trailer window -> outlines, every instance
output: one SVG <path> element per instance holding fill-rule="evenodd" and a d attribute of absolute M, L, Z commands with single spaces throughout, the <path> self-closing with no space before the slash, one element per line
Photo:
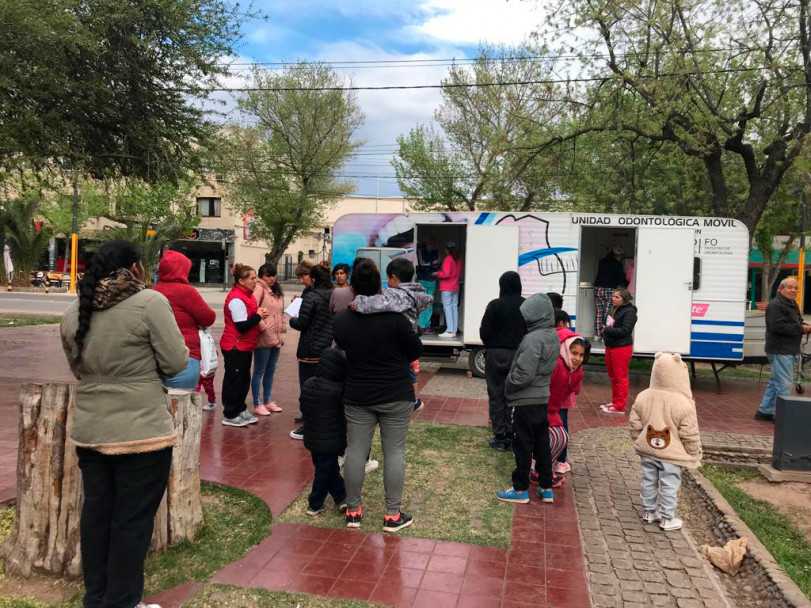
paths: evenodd
<path fill-rule="evenodd" d="M 693 291 L 699 291 L 701 284 L 701 258 L 697 257 L 694 257 L 693 274 Z"/>
<path fill-rule="evenodd" d="M 387 286 L 385 271 L 387 266 L 394 258 L 407 257 L 407 252 L 405 249 L 393 248 L 357 248 L 355 258 L 368 258 L 375 262 L 381 274 L 384 288 Z"/>

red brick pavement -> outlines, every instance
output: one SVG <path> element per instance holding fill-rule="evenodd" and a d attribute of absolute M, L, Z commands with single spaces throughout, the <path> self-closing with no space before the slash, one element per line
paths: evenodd
<path fill-rule="evenodd" d="M 211 580 L 238 585 L 304 592 L 333 597 L 355 598 L 395 606 L 467 607 L 482 606 L 523 606 L 576 607 L 589 605 L 579 536 L 570 484 L 565 484 L 553 505 L 542 505 L 534 495 L 532 504 L 515 506 L 511 547 L 504 549 L 392 536 L 366 531 L 331 530 L 287 524 L 274 525 L 271 535 L 241 560 L 225 567 Z M 301 442 L 288 438 L 297 410 L 298 386 L 294 331 L 290 342 L 285 347 L 277 369 L 274 395 L 285 411 L 242 430 L 220 425 L 221 410 L 205 413 L 200 464 L 202 478 L 244 488 L 265 500 L 275 515 L 283 511 L 311 481 L 312 464 Z M 0 380 L 5 388 L 0 395 L 0 407 L 9 423 L 0 428 L 0 500 L 13 498 L 17 441 L 17 405 L 20 386 L 27 381 L 68 381 L 72 379 L 59 346 L 58 329 L 52 326 L 0 331 Z M 772 426 L 751 419 L 762 389 L 755 385 L 725 383 L 725 394 L 716 394 L 709 384 L 694 391 L 702 429 L 759 434 L 771 434 Z M 418 418 L 429 422 L 487 426 L 487 400 L 423 395 L 427 405 Z M 570 415 L 571 431 L 598 426 L 623 426 L 627 418 L 600 413 L 597 405 L 608 400 L 609 387 L 588 383 Z M 159 595 L 164 608 L 178 606 L 200 588 L 192 583 Z M 423 387 L 431 375 L 422 373 L 419 380 Z M 364 522 L 364 528 L 373 530 L 377 522 Z M 223 374 L 219 373 L 216 384 L 219 389 Z"/>

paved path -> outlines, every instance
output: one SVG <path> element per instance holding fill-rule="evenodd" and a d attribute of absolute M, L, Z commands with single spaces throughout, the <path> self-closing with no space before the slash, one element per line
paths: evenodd
<path fill-rule="evenodd" d="M 587 383 L 572 414 L 574 483 L 567 483 L 552 505 L 515 506 L 511 547 L 507 550 L 407 538 L 387 539 L 377 532 L 338 532 L 288 524 L 274 525 L 272 534 L 243 559 L 223 569 L 213 580 L 276 589 L 296 590 L 332 596 L 364 599 L 397 606 L 546 606 L 563 608 L 589 606 L 585 574 L 613 576 L 593 547 L 601 545 L 608 551 L 621 541 L 626 544 L 618 565 L 627 566 L 627 555 L 642 554 L 641 539 L 654 534 L 630 526 L 638 475 L 631 456 L 622 467 L 600 452 L 601 461 L 593 456 L 602 439 L 583 443 L 584 429 L 608 427 L 607 436 L 626 437 L 626 417 L 601 414 L 597 406 L 609 398 L 608 386 Z M 220 426 L 220 411 L 205 413 L 201 450 L 201 477 L 248 489 L 267 502 L 275 516 L 282 512 L 311 481 L 312 465 L 302 443 L 288 438 L 298 406 L 297 364 L 294 356 L 297 332 L 292 331 L 279 361 L 274 392 L 284 412 L 243 430 Z M 0 410 L 9 422 L 17 419 L 19 387 L 26 381 L 73 381 L 60 346 L 57 326 L 0 329 Z M 427 406 L 418 418 L 441 423 L 487 426 L 488 415 L 483 380 L 465 378 L 463 370 L 445 369 L 420 374 L 420 387 Z M 703 431 L 767 436 L 773 427 L 751 419 L 761 389 L 755 384 L 726 383 L 724 395 L 717 395 L 709 382 L 694 390 Z M 697 575 L 695 563 L 684 564 L 687 548 L 676 539 L 666 541 L 681 565 L 670 570 L 661 564 L 643 572 L 661 573 L 664 583 L 654 574 L 638 574 L 639 579 L 612 579 L 613 596 L 608 593 L 607 579 L 591 579 L 592 592 L 604 599 L 622 597 L 622 593 L 648 593 L 650 605 L 667 597 L 682 601 L 682 608 L 689 607 L 689 591 L 662 592 L 655 584 L 681 589 L 671 571 L 685 575 Z M 17 437 L 16 424 L 10 423 L 0 428 L 0 500 L 14 496 Z M 200 587 L 190 584 L 161 596 L 163 608 L 178 606 Z M 611 503 L 613 521 L 604 521 L 604 510 L 590 512 L 579 500 L 590 491 L 595 495 L 593 508 Z M 628 520 L 628 536 L 615 521 L 621 516 Z M 592 470 L 585 463 L 593 461 L 595 487 L 591 488 Z M 645 550 L 653 561 L 656 542 Z M 577 522 L 584 519 L 582 544 Z M 336 563 L 324 571 L 324 557 Z M 355 563 L 364 565 L 363 574 L 356 574 Z M 595 519 L 607 529 L 589 527 Z M 766 437 L 752 441 L 765 446 Z M 297 564 L 294 573 L 284 564 Z M 704 587 L 691 586 L 694 594 Z"/>

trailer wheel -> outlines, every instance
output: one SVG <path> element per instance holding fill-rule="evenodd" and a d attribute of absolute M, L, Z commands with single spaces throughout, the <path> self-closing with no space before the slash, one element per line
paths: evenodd
<path fill-rule="evenodd" d="M 471 349 L 469 356 L 469 369 L 476 377 L 485 378 L 485 356 L 486 348 L 478 346 Z"/>
<path fill-rule="evenodd" d="M 801 383 L 797 383 L 795 387 L 796 391 L 796 393 L 801 395 L 802 394 L 804 393 L 804 385 Z"/>

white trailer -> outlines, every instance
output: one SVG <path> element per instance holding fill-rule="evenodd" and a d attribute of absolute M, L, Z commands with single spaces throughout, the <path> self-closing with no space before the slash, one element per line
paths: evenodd
<path fill-rule="evenodd" d="M 594 336 L 595 311 L 593 282 L 599 261 L 612 247 L 621 246 L 627 258 L 633 260 L 634 302 L 639 309 L 634 338 L 634 353 L 647 357 L 661 351 L 680 353 L 689 359 L 729 364 L 744 360 L 744 328 L 747 300 L 748 229 L 735 219 L 720 218 L 564 213 L 463 212 L 457 213 L 351 214 L 340 217 L 333 227 L 333 263 L 351 263 L 358 257 L 372 257 L 383 272 L 389 260 L 403 256 L 415 262 L 417 244 L 433 238 L 441 252 L 444 242 L 455 240 L 464 259 L 464 274 L 460 296 L 459 331 L 456 338 L 442 339 L 430 333 L 422 337 L 427 357 L 455 357 L 470 348 L 471 370 L 481 376 L 485 362 L 478 328 L 487 303 L 498 296 L 498 277 L 507 270 L 519 271 L 524 294 L 555 292 L 561 294 L 577 331 L 590 339 Z M 593 352 L 604 353 L 603 343 L 595 341 Z"/>

